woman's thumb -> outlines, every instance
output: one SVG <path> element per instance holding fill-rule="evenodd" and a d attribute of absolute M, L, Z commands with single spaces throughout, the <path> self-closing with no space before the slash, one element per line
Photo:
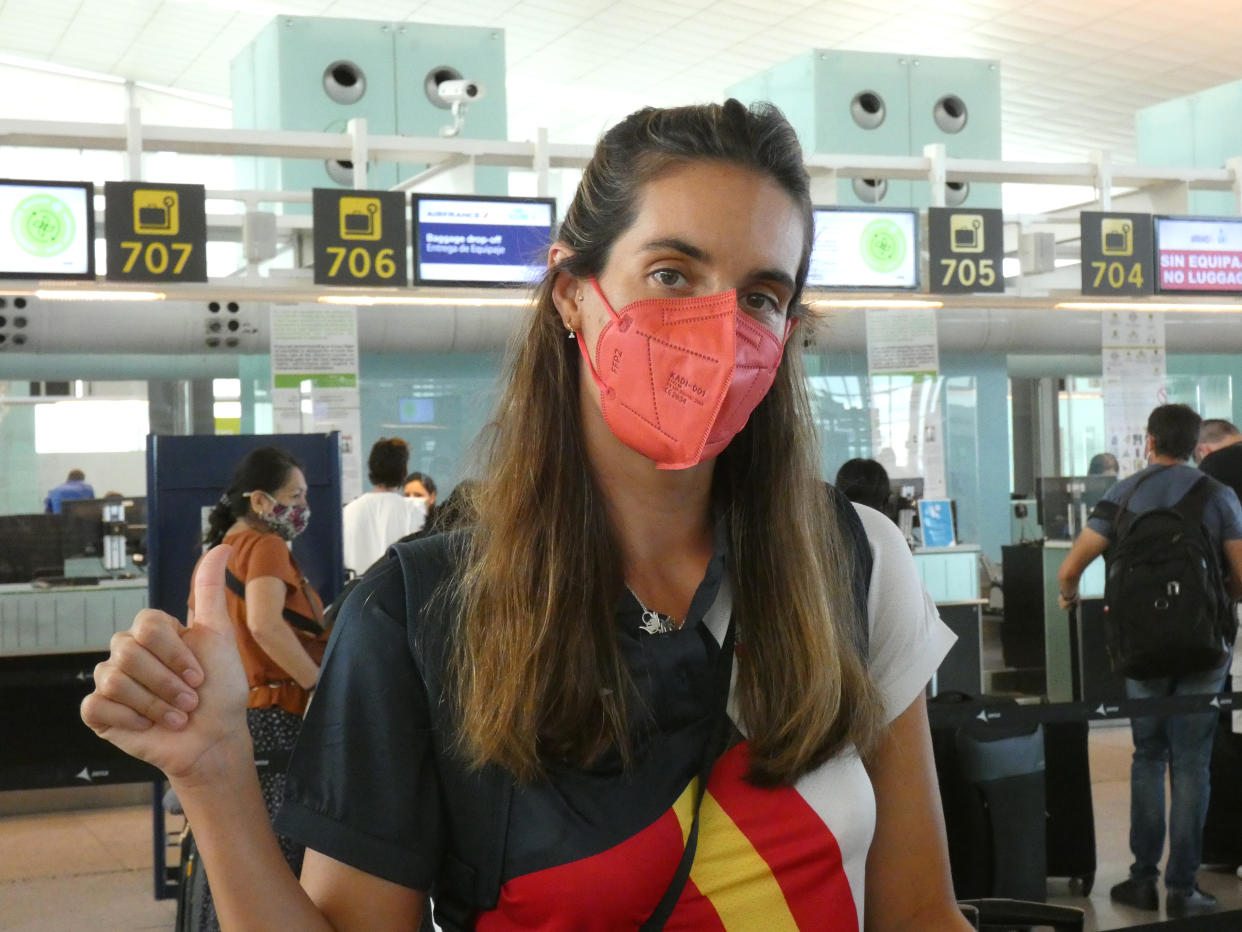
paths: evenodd
<path fill-rule="evenodd" d="M 233 626 L 228 614 L 225 590 L 226 565 L 232 549 L 229 545 L 218 545 L 210 550 L 202 559 L 194 576 L 194 626 L 202 625 L 218 632 L 233 636 Z"/>

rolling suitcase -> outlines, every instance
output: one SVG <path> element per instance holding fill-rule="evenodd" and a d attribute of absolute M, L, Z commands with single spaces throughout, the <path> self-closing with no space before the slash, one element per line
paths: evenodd
<path fill-rule="evenodd" d="M 1046 832 L 1047 872 L 1048 877 L 1068 877 L 1075 892 L 1087 897 L 1093 888 L 1097 862 L 1093 804 L 1088 751 L 1088 723 L 1084 721 L 1044 723 L 1047 828 Z"/>
<path fill-rule="evenodd" d="M 1046 898 L 1045 775 L 1043 731 L 1041 726 L 974 723 L 932 728 L 933 749 L 945 818 L 951 868 L 956 899 L 966 900 L 999 897 L 1043 902 Z M 970 698 L 960 693 L 943 693 L 931 701 L 940 704 L 966 701 Z"/>
<path fill-rule="evenodd" d="M 1202 860 L 1203 864 L 1219 864 L 1235 867 L 1242 863 L 1242 736 L 1231 731 L 1231 715 L 1227 712 L 1221 714 L 1214 739 L 1210 767 L 1210 796 L 1203 837 Z"/>

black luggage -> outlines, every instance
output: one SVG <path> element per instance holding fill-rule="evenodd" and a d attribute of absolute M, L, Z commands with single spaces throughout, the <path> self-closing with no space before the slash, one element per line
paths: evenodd
<path fill-rule="evenodd" d="M 192 832 L 187 823 L 181 838 L 181 859 L 178 873 L 177 904 L 175 927 L 176 932 L 199 932 L 202 922 L 204 905 L 203 901 L 207 887 L 205 872 L 202 867 Z"/>
<path fill-rule="evenodd" d="M 1203 837 L 1202 860 L 1203 864 L 1219 864 L 1234 867 L 1242 863 L 1242 735 L 1236 734 L 1231 730 L 1231 713 L 1225 712 L 1220 717 L 1214 739 L 1210 768 L 1210 796 Z"/>
<path fill-rule="evenodd" d="M 933 748 L 945 818 L 951 868 L 956 899 L 964 900 L 1000 897 L 1043 902 L 1046 898 L 1045 797 L 1045 765 L 1043 729 L 1038 726 L 972 722 L 964 725 L 932 727 Z M 959 693 L 943 693 L 931 701 L 937 704 L 964 702 L 971 698 Z M 1014 704 L 1010 700 L 1000 700 L 992 705 Z"/>
<path fill-rule="evenodd" d="M 1046 833 L 1047 873 L 1048 877 L 1068 877 L 1075 893 L 1088 897 L 1092 889 L 1096 870 L 1096 848 L 1093 805 L 1088 750 L 1088 723 L 1084 721 L 1044 723 L 1047 829 Z"/>

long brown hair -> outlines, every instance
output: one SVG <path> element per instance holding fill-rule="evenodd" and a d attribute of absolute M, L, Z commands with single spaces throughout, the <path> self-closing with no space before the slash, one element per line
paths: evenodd
<path fill-rule="evenodd" d="M 462 611 L 451 661 L 462 753 L 475 764 L 499 764 L 521 779 L 534 779 L 550 759 L 586 766 L 610 750 L 629 760 L 636 697 L 611 620 L 624 588 L 620 550 L 586 454 L 579 408 L 579 356 L 552 304 L 552 290 L 557 274 L 599 275 L 617 238 L 633 222 L 640 188 L 673 164 L 715 159 L 751 169 L 776 180 L 799 205 L 806 231 L 791 308 L 797 307 L 807 270 L 812 232 L 809 184 L 796 136 L 784 117 L 770 104 L 751 108 L 730 99 L 722 105 L 640 110 L 604 134 L 558 234 L 575 254 L 547 273 L 535 295 L 533 314 L 509 361 L 507 384 L 485 439 L 488 466 L 477 500 L 479 525 L 460 585 Z M 835 513 L 824 495 L 797 337 L 791 340 L 773 387 L 742 431 L 716 460 L 712 496 L 729 520 L 735 620 L 747 651 L 737 679 L 740 708 L 752 749 L 751 779 L 761 784 L 791 781 L 852 743 L 865 750 L 879 730 L 880 703 L 850 634 L 859 623 L 850 594 L 852 562 Z"/>

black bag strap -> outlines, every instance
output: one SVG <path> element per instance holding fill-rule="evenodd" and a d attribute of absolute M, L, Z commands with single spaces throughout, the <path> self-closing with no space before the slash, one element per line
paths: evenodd
<path fill-rule="evenodd" d="M 1128 511 L 1129 502 L 1140 486 L 1150 478 L 1165 471 L 1170 467 L 1166 465 L 1142 475 L 1138 480 L 1127 492 L 1117 505 L 1115 514 L 1110 518 L 1114 526 L 1114 538 L 1120 538 L 1132 522 L 1134 517 L 1133 513 Z M 1091 513 L 1095 516 L 1099 510 L 1099 506 L 1105 503 L 1101 501 Z"/>
<path fill-rule="evenodd" d="M 732 617 L 716 660 L 714 674 L 716 697 L 715 721 L 703 748 L 698 773 L 692 822 L 681 859 L 667 889 L 652 913 L 640 928 L 638 932 L 658 932 L 663 929 L 683 891 L 688 880 L 696 852 L 700 821 L 701 805 L 712 770 L 727 740 L 728 724 L 727 704 L 734 658 L 735 626 Z"/>
<path fill-rule="evenodd" d="M 1199 477 L 1174 508 L 1185 519 L 1193 523 L 1202 525 L 1207 504 L 1211 497 L 1214 490 L 1207 474 Z"/>
<path fill-rule="evenodd" d="M 314 619 L 286 607 L 282 611 L 282 617 L 293 627 L 312 635 L 318 635 L 323 633 L 325 629 L 324 625 Z M 226 569 L 225 576 L 225 585 L 228 590 L 242 599 L 245 600 L 245 584 L 230 570 Z"/>

